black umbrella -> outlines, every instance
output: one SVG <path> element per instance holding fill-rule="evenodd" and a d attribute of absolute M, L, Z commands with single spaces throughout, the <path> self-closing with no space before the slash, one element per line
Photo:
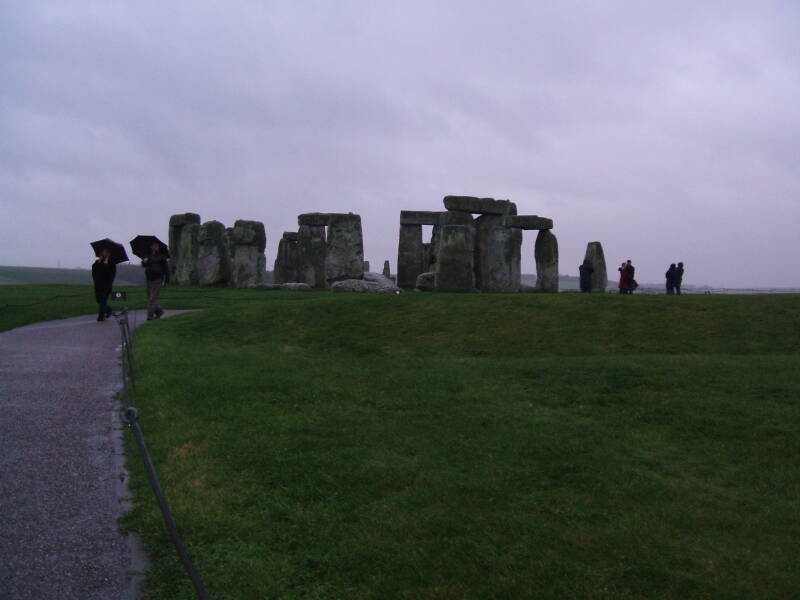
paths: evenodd
<path fill-rule="evenodd" d="M 117 264 L 128 261 L 130 260 L 122 244 L 120 244 L 108 238 L 103 238 L 105 239 L 95 241 L 90 244 L 94 251 L 96 256 L 100 257 L 101 250 L 106 249 L 110 250 L 110 256 L 109 261 L 113 264 Z"/>
<path fill-rule="evenodd" d="M 169 258 L 169 251 L 168 246 L 159 240 L 156 236 L 148 235 L 139 235 L 129 242 L 133 253 L 133 254 L 142 259 L 151 254 L 151 247 L 153 243 L 158 243 L 161 247 L 161 252 Z"/>

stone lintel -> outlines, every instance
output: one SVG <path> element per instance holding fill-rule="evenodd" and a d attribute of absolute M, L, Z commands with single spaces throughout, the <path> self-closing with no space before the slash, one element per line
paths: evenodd
<path fill-rule="evenodd" d="M 401 211 L 400 216 L 400 225 L 438 225 L 442 212 L 436 211 Z"/>
<path fill-rule="evenodd" d="M 545 230 L 554 228 L 552 219 L 541 217 L 534 215 L 520 215 L 518 216 L 506 216 L 503 220 L 503 226 L 517 228 L 525 230 Z"/>
<path fill-rule="evenodd" d="M 298 225 L 301 226 L 305 225 L 308 226 L 327 226 L 330 219 L 329 213 L 306 213 L 298 215 Z"/>
<path fill-rule="evenodd" d="M 466 196 L 444 196 L 444 205 L 447 210 L 481 214 L 492 214 L 501 215 L 514 214 L 516 206 L 508 200 L 498 200 L 491 198 L 481 198 Z"/>
<path fill-rule="evenodd" d="M 284 232 L 282 237 L 284 240 L 291 241 L 297 241 L 298 239 L 298 233 L 296 232 Z"/>

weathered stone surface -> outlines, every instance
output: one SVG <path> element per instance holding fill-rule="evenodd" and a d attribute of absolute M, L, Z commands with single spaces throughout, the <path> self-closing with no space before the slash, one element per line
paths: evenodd
<path fill-rule="evenodd" d="M 275 283 L 280 284 L 288 282 L 297 282 L 300 278 L 298 240 L 297 233 L 289 232 L 285 232 L 279 243 L 273 271 L 273 278 Z"/>
<path fill-rule="evenodd" d="M 549 293 L 557 293 L 559 289 L 558 266 L 559 262 L 558 255 L 558 245 L 556 237 L 550 230 L 540 230 L 537 236 L 535 244 L 535 260 L 537 271 L 537 276 L 536 287 L 538 291 Z"/>
<path fill-rule="evenodd" d="M 502 224 L 504 217 L 497 215 L 483 215 L 475 220 L 476 230 L 475 255 L 475 285 L 479 290 L 491 292 L 515 292 L 519 290 L 521 273 L 520 269 L 522 236 L 521 230 L 506 227 Z"/>
<path fill-rule="evenodd" d="M 441 211 L 401 211 L 400 216 L 400 225 L 438 225 Z"/>
<path fill-rule="evenodd" d="M 382 293 L 393 293 L 402 292 L 389 277 L 373 272 L 364 272 L 364 281 L 376 284 Z"/>
<path fill-rule="evenodd" d="M 605 292 L 608 284 L 606 263 L 602 246 L 600 242 L 597 241 L 588 243 L 584 259 L 589 261 L 594 269 L 591 278 L 591 290 L 596 291 Z"/>
<path fill-rule="evenodd" d="M 181 238 L 184 227 L 191 224 L 200 224 L 200 215 L 193 213 L 185 213 L 181 214 L 176 214 L 171 216 L 169 221 L 168 242 L 171 254 L 170 267 L 170 274 L 174 283 L 180 284 L 177 277 L 177 266 L 179 261 L 180 255 Z"/>
<path fill-rule="evenodd" d="M 231 276 L 231 263 L 228 236 L 224 225 L 217 221 L 210 221 L 203 224 L 200 228 L 198 236 L 198 247 L 197 270 L 198 281 L 199 285 L 216 286 L 224 286 L 229 284 Z"/>
<path fill-rule="evenodd" d="M 229 239 L 232 265 L 231 276 L 231 286 L 243 288 L 265 282 L 266 270 L 266 259 L 264 253 L 266 242 L 265 228 L 262 222 L 249 220 L 237 220 L 228 235 Z"/>
<path fill-rule="evenodd" d="M 370 271 L 370 262 L 368 261 L 363 261 L 363 272 L 367 272 Z"/>
<path fill-rule="evenodd" d="M 446 196 L 444 199 L 444 206 L 449 211 L 456 211 L 480 214 L 493 214 L 498 215 L 515 214 L 516 210 L 515 205 L 511 213 L 513 203 L 507 200 L 496 200 L 492 198 L 481 198 L 466 196 Z"/>
<path fill-rule="evenodd" d="M 306 283 L 302 282 L 288 282 L 283 284 L 282 283 L 282 288 L 286 290 L 293 291 L 312 291 L 312 286 Z"/>
<path fill-rule="evenodd" d="M 430 292 L 435 291 L 435 284 L 436 274 L 433 272 L 426 272 L 420 274 L 417 278 L 415 286 L 415 289 L 419 291 Z"/>
<path fill-rule="evenodd" d="M 347 279 L 334 282 L 330 285 L 330 290 L 334 292 L 368 293 L 380 293 L 380 288 L 378 284 L 374 282 L 367 281 L 363 279 Z"/>
<path fill-rule="evenodd" d="M 173 254 L 178 254 L 178 259 L 173 259 L 174 267 L 173 281 L 179 285 L 197 285 L 199 281 L 197 266 L 199 247 L 199 234 L 201 226 L 197 223 L 192 223 L 182 226 L 178 237 L 179 241 L 178 245 L 173 247 Z"/>
<path fill-rule="evenodd" d="M 384 263 L 383 267 L 382 274 L 384 277 L 389 278 L 391 275 L 390 268 L 390 264 L 388 260 L 387 259 Z"/>
<path fill-rule="evenodd" d="M 297 273 L 299 281 L 306 283 L 313 288 L 322 289 L 326 288 L 325 269 L 326 248 L 325 227 L 301 225 L 298 230 L 298 243 Z"/>
<path fill-rule="evenodd" d="M 469 212 L 453 211 L 449 210 L 441 213 L 440 214 L 439 222 L 436 227 L 441 227 L 449 225 L 474 225 L 474 220 L 472 216 Z"/>
<path fill-rule="evenodd" d="M 401 225 L 399 235 L 398 255 L 397 264 L 397 285 L 402 288 L 410 288 L 414 287 L 418 276 L 423 270 L 423 260 L 422 225 Z"/>
<path fill-rule="evenodd" d="M 530 215 L 518 216 L 514 215 L 504 217 L 503 221 L 503 225 L 507 227 L 512 227 L 527 230 L 545 230 L 554 228 L 552 219 L 541 217 L 534 215 Z"/>
<path fill-rule="evenodd" d="M 360 215 L 350 213 L 344 214 L 330 213 L 329 218 L 327 236 L 325 266 L 325 275 L 327 284 L 348 279 L 362 279 L 364 270 L 363 238 Z"/>
<path fill-rule="evenodd" d="M 475 229 L 474 224 L 442 225 L 437 244 L 435 270 L 436 275 L 435 290 L 441 292 L 467 292 L 475 290 L 474 271 Z"/>
<path fill-rule="evenodd" d="M 298 216 L 298 225 L 301 226 L 305 225 L 318 227 L 321 226 L 328 226 L 330 218 L 330 213 L 305 213 Z"/>

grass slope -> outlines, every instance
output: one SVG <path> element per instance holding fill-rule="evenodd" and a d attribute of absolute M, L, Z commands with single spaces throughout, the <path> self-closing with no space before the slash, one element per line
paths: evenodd
<path fill-rule="evenodd" d="M 689 598 L 792 597 L 800 585 L 796 547 L 800 534 L 800 459 L 798 390 L 800 386 L 800 296 L 437 295 L 367 296 L 233 292 L 208 310 L 155 323 L 136 332 L 140 420 L 182 533 L 214 598 Z M 125 518 L 125 526 L 141 532 L 155 563 L 146 587 L 149 598 L 191 599 L 193 593 L 168 541 L 133 448 L 128 446 L 136 508 Z"/>

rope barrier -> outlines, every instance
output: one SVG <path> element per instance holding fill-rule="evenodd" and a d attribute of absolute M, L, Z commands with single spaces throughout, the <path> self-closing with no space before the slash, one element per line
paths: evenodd
<path fill-rule="evenodd" d="M 122 367 L 124 403 L 127 407 L 123 414 L 123 422 L 131 428 L 137 443 L 139 454 L 144 466 L 145 471 L 158 504 L 168 532 L 179 558 L 191 581 L 198 600 L 209 600 L 202 581 L 179 535 L 154 467 L 140 426 L 138 421 L 139 413 L 136 408 L 129 404 L 129 385 L 135 389 L 135 369 L 133 360 L 132 339 L 128 308 L 124 308 L 120 311 L 112 313 L 119 325 L 122 343 Z"/>

